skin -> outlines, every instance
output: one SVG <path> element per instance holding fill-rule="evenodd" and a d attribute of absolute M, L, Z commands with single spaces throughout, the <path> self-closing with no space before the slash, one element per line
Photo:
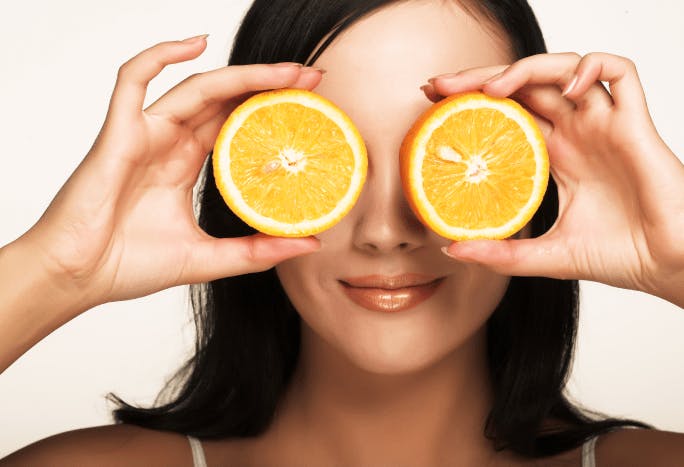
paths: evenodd
<path fill-rule="evenodd" d="M 506 452 L 495 453 L 481 433 L 491 398 L 485 367 L 483 325 L 500 299 L 511 274 L 583 278 L 645 291 L 684 305 L 678 285 L 684 281 L 683 220 L 671 213 L 684 212 L 684 167 L 658 137 L 648 115 L 636 73 L 623 58 L 598 54 L 582 58 L 572 54 L 542 55 L 511 64 L 506 43 L 491 25 L 480 23 L 449 2 L 423 0 L 392 5 L 364 18 L 343 33 L 316 61 L 328 74 L 294 65 L 229 67 L 186 79 L 147 109 L 142 109 L 145 85 L 167 64 L 193 59 L 205 49 L 205 38 L 159 44 L 122 66 L 106 122 L 98 140 L 40 220 L 21 238 L 0 250 L 0 295 L 5 306 L 0 315 L 0 361 L 3 368 L 58 326 L 99 303 L 145 295 L 167 287 L 265 269 L 274 266 L 303 319 L 301 361 L 272 425 L 260 438 L 203 441 L 209 464 L 262 465 L 535 465 Z M 253 91 L 281 87 L 310 88 L 336 102 L 352 118 L 366 140 L 370 160 L 368 181 L 357 205 L 343 221 L 316 239 L 277 239 L 260 235 L 239 239 L 211 239 L 199 231 L 191 216 L 190 195 L 202 161 L 231 109 Z M 396 157 L 401 139 L 414 119 L 440 96 L 476 88 L 495 95 L 515 95 L 538 115 L 552 151 L 552 170 L 560 185 L 562 220 L 543 238 L 452 244 L 425 229 L 412 215 L 401 193 Z M 0 462 L 4 465 L 187 465 L 192 461 L 185 437 L 131 426 L 110 426 L 71 431 L 39 441 Z M 447 277 L 439 293 L 412 310 L 389 316 L 369 313 L 349 303 L 335 288 L 335 279 L 369 272 L 436 272 Z M 597 447 L 598 465 L 673 465 L 684 456 L 684 435 L 657 431 L 625 430 L 600 437 Z M 579 465 L 578 449 L 539 463 L 545 465 Z M 583 212 L 603 209 L 605 222 L 584 223 Z M 142 257 L 168 257 L 168 264 L 140 263 Z M 636 153 L 653 155 L 646 167 L 639 165 Z M 594 83 L 598 78 L 610 82 L 611 95 Z M 175 223 L 162 223 L 156 216 L 167 211 Z M 157 225 L 174 225 L 173 231 L 156 234 Z M 563 96 L 575 74 L 578 83 Z M 38 296 L 29 292 L 37 287 L 46 292 Z M 569 249 L 571 261 L 557 252 Z M 146 193 L 135 186 L 154 186 Z M 441 255 L 443 245 L 453 257 Z"/>
<path fill-rule="evenodd" d="M 341 222 L 318 236 L 322 246 L 319 252 L 282 262 L 275 268 L 284 288 L 303 319 L 302 342 L 304 348 L 296 381 L 284 406 L 277 433 L 302 433 L 302 437 L 289 443 L 317 445 L 329 463 L 333 458 L 346 465 L 377 465 L 383 461 L 392 465 L 436 465 L 447 459 L 460 460 L 464 465 L 480 463 L 490 452 L 481 434 L 490 401 L 486 368 L 484 324 L 502 298 L 510 279 L 480 266 L 452 261 L 439 250 L 451 242 L 430 231 L 413 215 L 402 192 L 397 156 L 403 137 L 417 117 L 432 104 L 420 89 L 426 77 L 444 72 L 512 62 L 506 43 L 451 2 L 436 8 L 433 2 L 414 2 L 404 5 L 392 5 L 363 19 L 337 37 L 314 64 L 328 71 L 315 91 L 335 103 L 350 116 L 365 139 L 369 154 L 369 175 L 358 203 Z M 394 275 L 408 272 L 433 274 L 446 279 L 434 297 L 409 311 L 393 314 L 373 313 L 351 302 L 341 290 L 337 279 L 370 274 Z M 384 41 L 373 40 L 382 34 Z"/>

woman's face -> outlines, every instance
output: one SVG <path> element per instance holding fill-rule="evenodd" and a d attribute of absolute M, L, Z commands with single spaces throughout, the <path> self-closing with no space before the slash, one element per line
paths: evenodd
<path fill-rule="evenodd" d="M 421 224 L 411 211 L 402 192 L 398 159 L 400 145 L 404 136 L 418 116 L 432 104 L 419 88 L 432 76 L 479 66 L 512 63 L 508 44 L 483 22 L 479 22 L 460 8 L 455 1 L 421 0 L 392 4 L 365 17 L 340 34 L 314 64 L 327 70 L 321 83 L 314 91 L 335 103 L 350 116 L 365 140 L 369 159 L 367 180 L 357 204 L 341 222 L 317 236 L 323 245 L 319 252 L 283 262 L 276 269 L 285 290 L 304 321 L 303 337 L 327 346 L 367 371 L 388 374 L 406 373 L 424 368 L 449 355 L 477 335 L 503 296 L 509 279 L 478 266 L 455 262 L 442 254 L 440 248 L 451 243 Z"/>

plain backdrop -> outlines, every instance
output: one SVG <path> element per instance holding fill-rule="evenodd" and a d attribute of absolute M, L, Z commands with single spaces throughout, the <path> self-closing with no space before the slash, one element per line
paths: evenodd
<path fill-rule="evenodd" d="M 27 0 L 12 3 L 4 0 L 0 22 L 0 158 L 0 246 L 11 241 L 30 228 L 88 150 L 101 126 L 119 65 L 138 52 L 158 42 L 210 33 L 208 49 L 195 61 L 169 67 L 149 86 L 148 103 L 190 74 L 225 65 L 231 40 L 250 0 L 118 0 L 114 2 Z M 32 441 L 67 429 L 112 423 L 104 395 L 112 391 L 132 402 L 149 403 L 194 345 L 186 288 L 175 288 L 136 300 L 103 305 L 87 312 L 48 336 L 0 376 L 0 457 Z M 580 331 L 574 368 L 568 391 L 585 406 L 613 415 L 634 417 L 672 431 L 684 431 L 684 310 L 645 294 L 583 283 Z M 682 65 L 684 3 L 675 0 L 652 2 L 629 0 L 577 0 L 570 2 L 534 0 L 533 4 L 551 51 L 603 51 L 631 57 L 637 64 L 654 120 L 663 138 L 680 157 L 684 156 Z"/>

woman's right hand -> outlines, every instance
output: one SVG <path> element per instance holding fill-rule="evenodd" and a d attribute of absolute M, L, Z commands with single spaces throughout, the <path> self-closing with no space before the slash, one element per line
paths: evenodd
<path fill-rule="evenodd" d="M 287 258 L 318 249 L 317 239 L 286 239 L 257 234 L 243 238 L 217 239 L 208 235 L 198 226 L 193 213 L 193 189 L 204 162 L 225 119 L 236 106 L 252 93 L 262 90 L 289 87 L 313 89 L 321 80 L 320 71 L 294 64 L 230 66 L 189 77 L 144 110 L 143 105 L 147 85 L 166 65 L 194 59 L 206 49 L 206 36 L 201 36 L 183 41 L 164 42 L 147 49 L 124 64 L 120 69 L 104 125 L 91 150 L 58 193 L 38 222 L 17 241 L 23 242 L 61 287 L 79 295 L 82 310 L 102 303 L 139 297 L 176 285 L 203 282 L 223 277 L 264 270 Z"/>

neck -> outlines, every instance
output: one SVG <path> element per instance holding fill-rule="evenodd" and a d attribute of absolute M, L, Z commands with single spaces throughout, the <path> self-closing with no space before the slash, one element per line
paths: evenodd
<path fill-rule="evenodd" d="M 486 336 L 484 328 L 455 351 L 428 367 L 408 374 L 386 375 L 367 372 L 336 351 L 303 324 L 300 359 L 290 387 L 279 409 L 271 431 L 287 442 L 293 452 L 306 452 L 311 465 L 441 465 L 447 461 L 459 465 L 479 465 L 491 455 L 491 447 L 483 435 L 485 420 L 491 405 L 491 391 L 486 362 Z"/>

